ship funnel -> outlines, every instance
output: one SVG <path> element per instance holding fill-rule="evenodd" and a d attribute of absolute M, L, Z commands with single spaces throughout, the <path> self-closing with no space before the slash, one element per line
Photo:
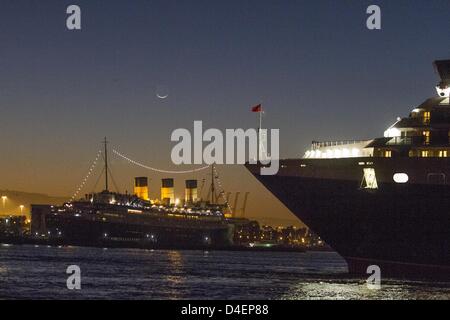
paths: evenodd
<path fill-rule="evenodd" d="M 167 179 L 162 179 L 161 196 L 161 202 L 167 205 L 176 203 L 175 202 L 174 195 L 174 180 L 171 178 L 165 178 Z"/>
<path fill-rule="evenodd" d="M 148 201 L 150 199 L 149 198 L 148 177 L 135 177 L 134 192 L 135 195 L 141 199 Z"/>
<path fill-rule="evenodd" d="M 185 183 L 186 188 L 185 189 L 185 203 L 187 204 L 191 204 L 196 202 L 197 200 L 197 180 L 186 180 Z"/>

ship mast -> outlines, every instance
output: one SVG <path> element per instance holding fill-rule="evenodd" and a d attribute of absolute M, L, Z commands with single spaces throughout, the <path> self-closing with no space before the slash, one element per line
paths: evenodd
<path fill-rule="evenodd" d="M 105 156 L 104 154 L 105 166 L 105 191 L 108 191 L 108 161 L 107 144 L 108 142 L 105 136 L 103 143 L 104 145 L 104 150 Z"/>

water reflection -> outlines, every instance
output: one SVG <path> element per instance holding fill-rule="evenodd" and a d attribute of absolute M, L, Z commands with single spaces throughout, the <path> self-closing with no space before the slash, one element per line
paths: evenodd
<path fill-rule="evenodd" d="M 8 269 L 5 267 L 1 265 L 0 266 L 0 276 L 3 276 L 7 274 L 8 273 Z"/>
<path fill-rule="evenodd" d="M 291 287 L 287 293 L 281 296 L 281 299 L 294 300 L 302 299 L 315 300 L 321 299 L 334 300 L 384 300 L 439 299 L 450 299 L 450 283 L 417 282 L 411 281 L 404 281 L 388 279 L 381 282 L 381 289 L 377 290 L 370 289 L 364 280 L 360 279 L 347 277 L 340 279 L 309 279 L 299 280 L 296 284 Z"/>
<path fill-rule="evenodd" d="M 167 255 L 168 263 L 167 267 L 170 268 L 170 272 L 169 272 L 162 278 L 167 282 L 166 289 L 168 295 L 168 299 L 180 299 L 181 297 L 179 288 L 183 283 L 185 279 L 185 273 L 183 267 L 184 267 L 183 258 L 182 254 L 178 251 L 167 251 Z"/>

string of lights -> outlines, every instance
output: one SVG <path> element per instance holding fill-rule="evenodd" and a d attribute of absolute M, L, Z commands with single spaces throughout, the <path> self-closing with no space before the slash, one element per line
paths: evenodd
<path fill-rule="evenodd" d="M 113 148 L 113 153 L 122 158 L 133 164 L 146 169 L 149 170 L 162 173 L 173 174 L 184 174 L 196 172 L 208 169 L 211 165 L 203 166 L 203 167 L 190 170 L 178 171 L 165 170 L 152 167 L 146 165 L 132 159 L 126 156 L 114 149 Z"/>
<path fill-rule="evenodd" d="M 223 197 L 222 198 L 227 206 L 230 213 L 232 213 L 232 210 L 230 205 L 226 199 L 224 195 L 225 193 L 224 189 L 223 189 L 221 181 L 216 167 L 217 166 L 213 166 L 214 173 L 214 177 L 218 180 L 217 181 L 219 188 L 219 197 Z"/>
<path fill-rule="evenodd" d="M 91 175 L 97 163 L 102 152 L 103 151 L 99 150 L 94 161 L 93 162 L 88 172 L 82 181 L 79 185 L 77 189 L 69 201 L 69 203 L 73 202 L 78 195 L 79 193 L 85 185 L 87 181 Z"/>

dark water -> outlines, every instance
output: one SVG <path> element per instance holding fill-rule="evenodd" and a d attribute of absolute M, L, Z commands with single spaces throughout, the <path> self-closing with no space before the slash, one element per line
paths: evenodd
<path fill-rule="evenodd" d="M 369 290 L 363 278 L 351 278 L 346 275 L 346 264 L 336 253 L 320 252 L 296 253 L 262 252 L 151 251 L 128 249 L 101 249 L 97 248 L 13 246 L 1 245 L 0 250 L 0 299 L 21 299 L 25 298 L 42 299 L 58 298 L 63 299 L 208 299 L 450 299 L 450 283 L 434 283 L 391 280 L 383 279 L 381 290 Z M 82 290 L 68 290 L 66 286 L 67 275 L 66 270 L 68 266 L 75 264 L 81 268 Z"/>

